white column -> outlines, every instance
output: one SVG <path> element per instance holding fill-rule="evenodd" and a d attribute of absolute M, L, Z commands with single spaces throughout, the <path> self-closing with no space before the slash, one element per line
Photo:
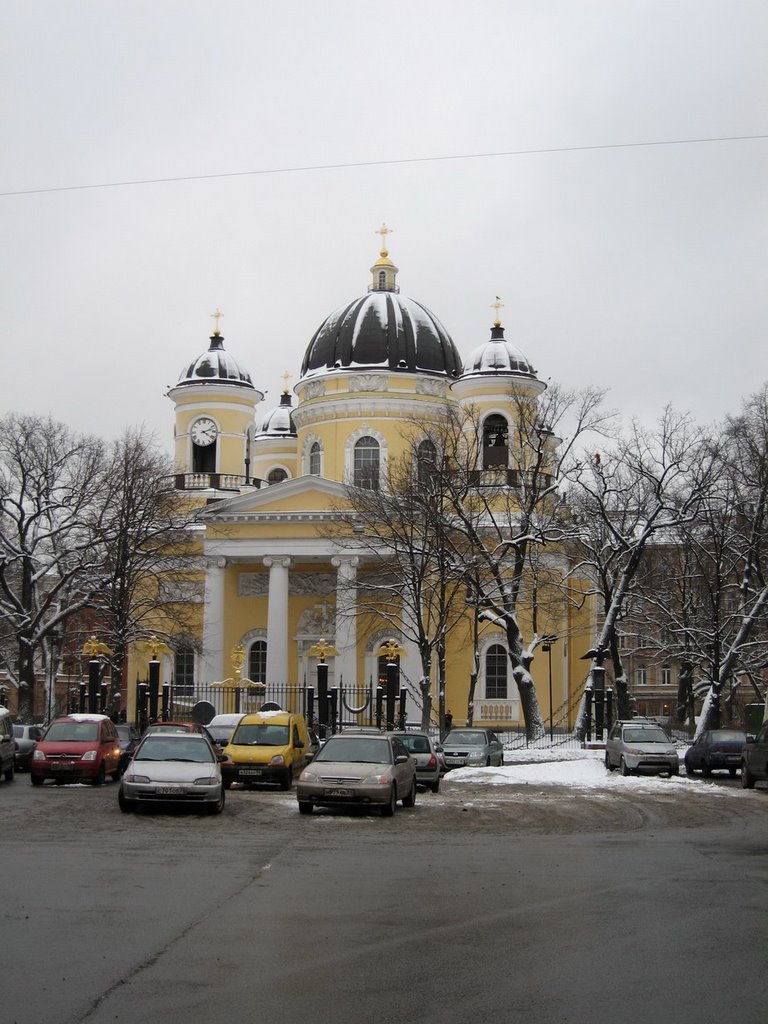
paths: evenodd
<path fill-rule="evenodd" d="M 290 557 L 264 557 L 263 564 L 270 569 L 269 575 L 266 680 L 269 684 L 286 685 L 288 681 L 288 619 L 289 569 L 291 562 Z"/>
<path fill-rule="evenodd" d="M 206 570 L 203 636 L 203 647 L 200 683 L 205 684 L 222 680 L 224 676 L 223 655 L 224 591 L 226 558 L 208 559 Z"/>
<path fill-rule="evenodd" d="M 357 655 L 356 600 L 355 582 L 359 559 L 356 555 L 349 557 L 332 557 L 331 562 L 337 569 L 336 611 L 335 637 L 334 643 L 339 653 L 335 666 L 335 681 L 342 679 L 345 686 L 354 686 L 358 681 Z"/>
<path fill-rule="evenodd" d="M 401 680 L 401 685 L 405 685 L 405 676 L 409 680 L 415 693 L 419 692 L 419 684 L 422 674 L 422 665 L 418 645 L 411 639 L 404 636 L 400 642 L 407 653 L 400 658 Z M 409 691 L 407 698 L 406 716 L 408 721 L 421 721 L 421 709 Z M 413 621 L 414 615 L 410 603 L 406 603 L 402 611 L 404 619 L 404 631 L 411 636 L 416 635 L 416 627 Z M 433 709 L 437 709 L 437 701 L 433 692 Z M 433 678 L 434 678 L 437 665 L 433 664 Z"/>

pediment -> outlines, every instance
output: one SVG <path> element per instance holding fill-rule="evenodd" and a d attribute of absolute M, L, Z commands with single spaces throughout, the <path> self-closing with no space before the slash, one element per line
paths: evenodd
<path fill-rule="evenodd" d="M 312 512 L 327 512 L 345 503 L 346 490 L 343 484 L 314 475 L 306 475 L 218 501 L 204 510 L 199 517 L 202 521 L 213 522 L 224 517 L 255 515 Z"/>

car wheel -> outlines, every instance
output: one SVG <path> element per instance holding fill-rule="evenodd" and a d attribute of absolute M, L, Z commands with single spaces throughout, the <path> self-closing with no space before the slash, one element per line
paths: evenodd
<path fill-rule="evenodd" d="M 491 758 L 489 755 L 486 760 L 486 767 L 490 767 L 492 763 Z"/>
<path fill-rule="evenodd" d="M 627 765 L 623 756 L 622 756 L 620 760 L 620 771 L 622 776 L 627 777 L 631 775 L 631 771 Z"/>
<path fill-rule="evenodd" d="M 435 794 L 439 793 L 440 783 L 439 779 L 429 785 L 430 790 Z"/>
<path fill-rule="evenodd" d="M 730 778 L 734 778 L 736 774 L 736 768 L 734 767 L 729 767 L 728 770 Z"/>
<path fill-rule="evenodd" d="M 711 766 L 705 758 L 702 763 L 702 773 L 704 777 L 711 777 L 712 771 Z"/>
<path fill-rule="evenodd" d="M 136 801 L 125 798 L 121 788 L 118 795 L 118 802 L 120 810 L 124 813 L 128 813 L 133 812 L 136 808 Z"/>
<path fill-rule="evenodd" d="M 670 768 L 670 772 L 669 773 L 670 777 L 675 777 L 679 776 L 679 766 L 674 766 Z"/>
<path fill-rule="evenodd" d="M 31 784 L 34 786 L 39 786 L 43 785 L 44 779 L 43 777 L 37 775 L 31 774 L 30 777 Z"/>
<path fill-rule="evenodd" d="M 606 751 L 604 759 L 604 764 L 606 769 L 610 772 L 614 771 L 614 767 L 611 762 L 608 752 Z"/>
<path fill-rule="evenodd" d="M 117 783 L 120 779 L 122 774 L 122 770 L 118 768 L 118 769 L 110 774 L 111 779 Z"/>
<path fill-rule="evenodd" d="M 288 791 L 291 789 L 293 780 L 292 773 L 292 769 L 289 767 L 285 769 L 280 781 L 280 789 L 284 791 Z"/>
<path fill-rule="evenodd" d="M 411 789 L 408 795 L 402 798 L 403 807 L 408 808 L 414 807 L 416 802 L 416 785 L 415 780 L 412 783 Z"/>
<path fill-rule="evenodd" d="M 396 785 L 393 783 L 390 791 L 388 803 L 382 806 L 381 810 L 382 816 L 389 817 L 393 816 L 395 812 L 397 800 L 396 795 Z"/>
<path fill-rule="evenodd" d="M 105 782 L 106 774 L 105 770 L 105 766 L 102 764 L 100 767 L 98 772 L 91 782 L 94 787 L 102 786 Z"/>
<path fill-rule="evenodd" d="M 685 762 L 685 769 L 687 776 L 694 776 L 694 769 L 691 763 L 686 759 Z"/>
<path fill-rule="evenodd" d="M 223 785 L 225 790 L 230 790 L 232 785 L 232 781 L 230 780 L 224 780 Z"/>
<path fill-rule="evenodd" d="M 756 779 L 749 770 L 747 763 L 743 760 L 741 771 L 741 784 L 743 788 L 748 789 L 754 788 Z"/>
<path fill-rule="evenodd" d="M 225 792 L 223 786 L 222 787 L 219 800 L 214 803 L 207 804 L 207 813 L 210 815 L 217 815 L 222 813 L 225 805 Z"/>
<path fill-rule="evenodd" d="M 298 805 L 299 813 L 306 815 L 312 814 L 313 810 L 313 805 L 311 801 L 298 801 Z"/>
<path fill-rule="evenodd" d="M 9 767 L 4 773 L 4 778 L 6 782 L 12 782 L 14 779 L 14 766 L 13 761 Z"/>

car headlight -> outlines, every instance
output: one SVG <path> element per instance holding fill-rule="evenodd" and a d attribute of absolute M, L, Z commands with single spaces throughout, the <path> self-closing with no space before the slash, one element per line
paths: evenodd
<path fill-rule="evenodd" d="M 486 755 L 481 752 L 470 752 L 467 759 L 468 763 L 477 764 L 484 764 L 486 760 Z"/>
<path fill-rule="evenodd" d="M 33 760 L 42 761 L 46 760 L 46 756 L 44 752 L 36 749 L 33 755 Z"/>
<path fill-rule="evenodd" d="M 285 759 L 283 755 L 275 755 L 270 759 L 270 764 L 274 765 L 278 765 L 282 766 L 285 765 Z"/>
<path fill-rule="evenodd" d="M 194 785 L 209 786 L 215 785 L 218 781 L 215 776 L 209 776 L 205 777 L 198 778 L 194 780 Z"/>
<path fill-rule="evenodd" d="M 149 777 L 131 772 L 124 775 L 124 781 L 131 783 L 149 783 L 150 781 Z"/>
<path fill-rule="evenodd" d="M 298 781 L 317 781 L 318 777 L 317 773 L 310 769 L 305 769 L 301 774 Z"/>
<path fill-rule="evenodd" d="M 386 771 L 372 774 L 367 777 L 363 780 L 363 785 L 389 785 L 392 781 L 392 775 L 391 771 L 387 770 Z"/>
<path fill-rule="evenodd" d="M 94 749 L 86 751 L 82 756 L 81 760 L 90 762 L 96 760 L 98 751 Z"/>

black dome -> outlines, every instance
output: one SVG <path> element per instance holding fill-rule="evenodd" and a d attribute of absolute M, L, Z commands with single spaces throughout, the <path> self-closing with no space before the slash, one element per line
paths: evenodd
<path fill-rule="evenodd" d="M 228 384 L 250 388 L 254 387 L 250 376 L 223 347 L 223 337 L 217 333 L 211 337 L 209 349 L 181 370 L 177 386 L 206 384 Z"/>
<path fill-rule="evenodd" d="M 418 302 L 394 291 L 383 290 L 371 292 L 338 309 L 323 322 L 309 344 L 301 368 L 301 377 L 314 376 L 337 369 L 366 371 L 379 368 L 407 372 L 440 374 L 455 378 L 461 373 L 461 358 L 450 336 L 435 315 Z"/>

